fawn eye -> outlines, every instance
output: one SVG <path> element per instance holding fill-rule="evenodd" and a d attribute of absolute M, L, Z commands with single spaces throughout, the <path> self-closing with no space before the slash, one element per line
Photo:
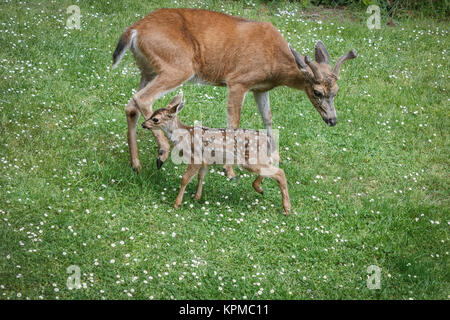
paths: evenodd
<path fill-rule="evenodd" d="M 315 90 L 313 91 L 315 96 L 319 98 L 323 96 L 323 93 L 317 90 Z"/>
<path fill-rule="evenodd" d="M 158 123 L 159 121 L 159 119 L 158 118 L 154 118 L 152 119 L 154 123 Z"/>

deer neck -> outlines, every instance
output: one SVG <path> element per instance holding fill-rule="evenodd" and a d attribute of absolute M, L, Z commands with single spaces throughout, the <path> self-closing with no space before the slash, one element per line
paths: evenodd
<path fill-rule="evenodd" d="M 305 88 L 308 84 L 308 80 L 303 73 L 299 68 L 296 63 L 292 56 L 291 52 L 286 52 L 274 68 L 277 72 L 276 78 L 279 79 L 279 85 L 283 85 L 292 88 L 300 90 L 305 91 Z"/>
<path fill-rule="evenodd" d="M 284 72 L 284 82 L 283 84 L 291 88 L 297 89 L 300 90 L 305 91 L 305 88 L 308 82 L 303 73 L 299 70 L 297 66 L 290 68 Z"/>

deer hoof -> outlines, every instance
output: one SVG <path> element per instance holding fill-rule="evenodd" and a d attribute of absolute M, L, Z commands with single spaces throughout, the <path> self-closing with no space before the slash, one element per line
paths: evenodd
<path fill-rule="evenodd" d="M 157 169 L 159 170 L 162 166 L 164 163 L 159 157 L 156 159 L 156 161 Z"/>
<path fill-rule="evenodd" d="M 291 209 L 290 205 L 288 206 L 284 206 L 284 215 L 287 216 L 290 214 Z"/>
<path fill-rule="evenodd" d="M 139 165 L 132 165 L 132 170 L 137 173 L 140 173 L 142 169 L 142 165 L 138 164 Z"/>

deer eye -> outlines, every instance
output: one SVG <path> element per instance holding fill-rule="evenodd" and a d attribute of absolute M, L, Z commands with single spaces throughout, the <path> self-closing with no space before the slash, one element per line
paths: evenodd
<path fill-rule="evenodd" d="M 317 90 L 314 90 L 313 92 L 315 96 L 319 98 L 323 97 L 323 93 Z"/>
<path fill-rule="evenodd" d="M 154 123 L 158 123 L 159 121 L 159 119 L 158 118 L 154 118 L 152 119 Z"/>

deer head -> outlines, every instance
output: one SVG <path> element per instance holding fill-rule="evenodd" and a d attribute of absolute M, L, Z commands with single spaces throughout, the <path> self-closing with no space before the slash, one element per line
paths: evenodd
<path fill-rule="evenodd" d="M 306 80 L 306 85 L 304 89 L 308 96 L 311 102 L 320 114 L 323 119 L 328 125 L 332 126 L 336 125 L 337 121 L 336 111 L 334 107 L 334 98 L 338 91 L 337 81 L 340 69 L 344 61 L 355 58 L 357 55 L 355 50 L 352 50 L 342 56 L 336 63 L 333 70 L 332 69 L 328 52 L 324 44 L 319 40 L 315 47 L 315 62 L 308 56 L 303 57 L 290 46 L 290 49 L 298 66 Z"/>

